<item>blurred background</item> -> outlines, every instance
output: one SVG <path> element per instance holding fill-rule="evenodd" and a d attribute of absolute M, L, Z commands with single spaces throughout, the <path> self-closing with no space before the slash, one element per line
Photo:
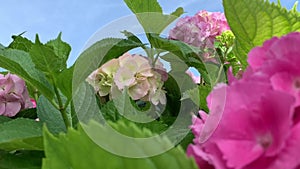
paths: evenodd
<path fill-rule="evenodd" d="M 32 40 L 36 39 L 34 34 L 38 33 L 40 38 L 43 43 L 46 43 L 48 40 L 56 38 L 60 31 L 62 34 L 62 39 L 70 44 L 72 47 L 71 55 L 69 59 L 68 65 L 71 65 L 76 59 L 82 51 L 88 39 L 98 30 L 102 27 L 119 18 L 130 15 L 132 14 L 123 1 L 124 0 L 87 0 L 83 1 L 73 0 L 50 0 L 52 1 L 33 0 L 29 1 L 25 0 L 11 0 L 9 1 L 2 1 L 0 8 L 0 21 L 1 25 L 0 34 L 0 43 L 6 46 L 12 41 L 11 36 L 20 34 L 25 31 L 27 32 L 23 35 Z M 173 11 L 178 7 L 183 7 L 186 13 L 183 15 L 193 15 L 198 11 L 204 9 L 208 11 L 218 11 L 223 12 L 221 0 L 159 0 L 164 12 L 169 13 Z M 281 4 L 287 8 L 290 9 L 296 1 L 294 0 L 282 0 Z M 271 0 L 271 2 L 275 2 L 278 0 Z"/>

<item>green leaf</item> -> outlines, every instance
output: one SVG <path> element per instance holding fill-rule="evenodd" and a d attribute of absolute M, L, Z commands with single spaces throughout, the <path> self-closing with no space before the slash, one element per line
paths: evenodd
<path fill-rule="evenodd" d="M 0 116 L 0 124 L 6 122 L 11 121 L 9 120 L 13 120 L 12 119 L 5 116 Z"/>
<path fill-rule="evenodd" d="M 163 57 L 164 60 L 169 61 L 170 61 L 172 67 L 172 64 L 178 62 L 178 58 L 184 62 L 186 66 L 184 68 L 187 69 L 186 67 L 194 67 L 199 71 L 201 75 L 204 79 L 206 83 L 210 84 L 211 82 L 208 72 L 204 63 L 199 59 L 198 52 L 196 49 L 189 45 L 183 42 L 179 41 L 166 39 L 154 34 L 150 34 L 149 39 L 152 43 L 153 47 L 157 48 L 158 49 L 162 49 L 167 51 L 171 53 L 167 57 Z M 183 66 L 178 67 L 174 65 L 174 69 L 183 69 L 183 67 Z M 176 60 L 172 60 L 172 57 L 176 58 L 174 59 Z M 182 63 L 178 63 L 180 64 L 182 65 Z"/>
<path fill-rule="evenodd" d="M 66 63 L 67 61 L 71 50 L 71 46 L 67 43 L 61 40 L 61 37 L 62 33 L 59 33 L 58 37 L 54 40 L 52 40 L 46 43 L 46 47 L 47 46 L 51 47 L 56 55 L 57 56 L 62 60 L 62 62 Z"/>
<path fill-rule="evenodd" d="M 46 157 L 43 161 L 43 169 L 64 168 L 82 169 L 85 168 L 105 168 L 109 169 L 115 168 L 130 169 L 135 168 L 142 169 L 196 169 L 197 167 L 192 159 L 188 158 L 183 150 L 179 147 L 174 148 L 162 154 L 153 157 L 145 158 L 131 158 L 123 157 L 110 153 L 99 146 L 88 137 L 83 129 L 80 127 L 78 131 L 71 129 L 65 134 L 55 137 L 46 130 L 44 130 L 44 135 L 45 151 Z M 134 134 L 135 137 L 148 137 L 152 135 L 150 131 L 145 129 L 141 130 L 133 124 L 127 125 L 121 122 L 114 124 L 110 124 L 121 133 L 128 135 Z M 126 147 L 126 145 L 118 144 L 119 141 L 113 139 L 104 127 L 95 122 L 91 122 L 86 128 L 97 133 L 99 137 L 109 139 L 110 143 L 115 143 L 115 147 Z M 154 148 L 136 144 L 136 150 L 137 150 L 147 152 Z M 172 144 L 166 139 L 162 139 L 157 139 L 155 146 L 161 146 L 165 144 Z M 136 151 L 134 150 L 127 150 L 130 151 Z"/>
<path fill-rule="evenodd" d="M 32 47 L 29 53 L 30 53 L 31 58 L 35 65 L 35 67 L 43 72 L 47 75 L 51 75 L 54 76 L 66 67 L 66 63 L 64 58 L 59 58 L 61 57 L 57 56 L 54 49 L 48 46 L 42 44 L 39 40 L 38 36 L 36 36 L 36 41 L 34 45 Z M 56 49 L 56 52 L 58 52 L 58 49 Z M 54 43 L 56 42 L 52 42 L 52 44 Z"/>
<path fill-rule="evenodd" d="M 167 101 L 166 110 L 167 111 L 169 111 L 173 116 L 177 116 L 180 110 L 180 104 L 181 104 L 180 100 L 181 96 L 181 92 L 179 87 L 176 81 L 172 75 L 170 74 L 168 74 L 168 78 L 166 82 L 164 84 L 164 88 L 166 92 Z"/>
<path fill-rule="evenodd" d="M 37 113 L 36 108 L 29 108 L 31 109 L 26 109 L 22 110 L 19 112 L 18 113 L 15 117 L 14 115 L 14 118 L 18 118 L 22 117 L 23 118 L 36 119 L 37 117 Z"/>
<path fill-rule="evenodd" d="M 207 108 L 207 103 L 206 99 L 210 92 L 211 92 L 212 88 L 211 86 L 207 85 L 200 85 L 195 88 L 190 90 L 187 90 L 183 95 L 182 100 L 190 98 L 188 99 L 190 99 L 197 105 L 201 108 L 200 109 L 208 113 L 209 111 L 208 106 Z"/>
<path fill-rule="evenodd" d="M 178 17 L 179 17 L 184 13 L 184 9 L 181 7 L 178 8 L 173 12 L 170 14 Z"/>
<path fill-rule="evenodd" d="M 92 119 L 96 120 L 99 122 L 103 121 L 104 120 L 103 117 L 100 116 L 100 111 L 95 95 L 95 91 L 93 87 L 86 82 L 82 83 L 78 86 L 72 88 L 77 90 L 73 90 L 73 100 L 74 110 L 76 113 L 78 120 L 82 123 L 87 123 Z M 73 117 L 72 120 L 74 119 Z"/>
<path fill-rule="evenodd" d="M 44 156 L 44 152 L 42 151 L 21 151 L 11 152 L 1 151 L 0 149 L 0 168 L 3 169 L 41 169 L 42 163 L 42 159 Z"/>
<path fill-rule="evenodd" d="M 5 48 L 0 42 L 0 50 Z"/>
<path fill-rule="evenodd" d="M 162 13 L 163 12 L 161 7 L 157 1 L 158 0 L 124 0 L 124 1 L 131 10 L 132 12 L 136 14 L 137 13 L 151 12 L 155 12 Z"/>
<path fill-rule="evenodd" d="M 106 120 L 107 121 L 118 122 L 116 121 L 121 120 L 128 123 L 133 123 L 133 122 L 125 118 L 118 113 L 118 109 L 115 106 L 113 101 L 109 101 L 101 107 L 101 112 L 103 116 Z M 140 123 L 134 122 L 138 127 L 142 129 L 146 128 L 150 130 L 153 133 L 160 133 L 164 131 L 169 127 L 161 121 L 154 120 L 148 123 Z"/>
<path fill-rule="evenodd" d="M 125 30 L 120 33 L 122 33 L 126 36 L 128 40 L 134 41 L 134 42 L 142 44 L 142 42 L 137 36 L 132 33 Z"/>
<path fill-rule="evenodd" d="M 57 83 L 56 81 L 57 86 L 64 95 L 69 99 L 73 98 L 72 97 L 72 80 L 73 76 L 74 66 L 71 67 L 62 71 L 57 77 Z"/>
<path fill-rule="evenodd" d="M 161 7 L 157 1 L 158 0 L 124 0 L 124 1 L 131 10 L 136 16 L 143 27 L 146 33 L 153 33 L 160 34 L 164 29 L 166 27 L 175 20 L 181 15 L 184 13 L 183 8 L 178 8 L 170 15 L 164 15 Z"/>
<path fill-rule="evenodd" d="M 139 110 L 136 106 L 133 105 L 136 103 L 132 103 L 132 101 L 128 93 L 128 89 L 126 87 L 122 92 L 120 91 L 116 91 L 115 94 L 114 99 L 113 99 L 115 107 L 117 108 L 118 112 L 126 118 L 130 119 L 134 121 L 143 122 L 147 122 L 155 120 L 151 117 L 150 113 L 155 113 L 156 110 L 155 109 L 153 105 L 152 104 L 149 110 L 143 111 Z"/>
<path fill-rule="evenodd" d="M 34 120 L 21 118 L 20 118 L 13 120 L 3 123 L 0 124 L 0 149 L 9 151 L 16 150 L 43 150 L 42 133 L 42 125 L 41 123 Z"/>
<path fill-rule="evenodd" d="M 29 52 L 33 44 L 33 42 L 32 42 L 26 38 L 21 36 L 22 35 L 14 35 L 13 37 L 12 35 L 13 41 L 13 42 L 9 44 L 8 48 L 21 50 L 27 52 Z"/>
<path fill-rule="evenodd" d="M 113 101 L 111 101 L 113 100 L 109 101 L 102 106 L 100 110 L 102 114 L 102 115 L 105 119 L 106 121 L 110 121 L 115 122 L 119 120 L 119 119 L 123 117 L 121 116 L 120 116 L 116 107 L 115 106 Z"/>
<path fill-rule="evenodd" d="M 223 3 L 227 20 L 236 38 L 236 42 L 234 52 L 241 62 L 244 68 L 247 66 L 247 54 L 253 47 L 262 45 L 265 40 L 269 39 L 274 36 L 281 36 L 294 31 L 300 31 L 300 13 L 290 12 L 283 8 L 279 5 L 275 5 L 274 3 L 270 4 L 270 2 L 262 0 L 223 0 Z"/>
<path fill-rule="evenodd" d="M 60 111 L 55 108 L 44 96 L 40 96 L 39 100 L 37 102 L 37 113 L 39 120 L 43 123 L 45 123 L 50 132 L 55 133 L 66 132 L 66 127 L 65 125 L 62 117 Z"/>
<path fill-rule="evenodd" d="M 30 57 L 29 54 L 23 51 L 14 49 L 3 49 L 5 50 L 0 50 L 0 67 L 1 67 L 8 70 L 13 73 L 18 75 L 28 83 L 36 88 L 44 95 L 49 99 L 53 99 L 54 93 L 53 88 L 47 80 L 44 74 L 40 71 L 35 68 L 35 66 Z"/>

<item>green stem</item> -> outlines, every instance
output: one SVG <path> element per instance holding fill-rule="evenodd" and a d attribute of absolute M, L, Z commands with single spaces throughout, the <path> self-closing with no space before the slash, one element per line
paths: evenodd
<path fill-rule="evenodd" d="M 54 87 L 54 91 L 57 98 L 58 104 L 58 109 L 61 113 L 62 117 L 66 127 L 67 128 L 71 127 L 71 124 L 67 115 L 66 108 L 63 104 L 60 94 L 56 85 L 56 83 L 54 79 L 52 78 L 53 85 Z"/>
<path fill-rule="evenodd" d="M 38 96 L 39 98 L 38 94 L 38 90 L 36 89 L 34 89 L 34 95 L 33 95 L 36 103 L 38 100 Z"/>
<path fill-rule="evenodd" d="M 222 64 L 221 64 L 218 74 L 217 78 L 214 84 L 212 85 L 214 86 L 218 83 L 221 77 L 221 73 L 222 75 L 224 65 Z"/>

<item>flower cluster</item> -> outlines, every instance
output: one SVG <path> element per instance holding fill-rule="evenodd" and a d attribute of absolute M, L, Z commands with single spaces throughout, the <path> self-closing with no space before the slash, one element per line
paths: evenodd
<path fill-rule="evenodd" d="M 192 130 L 195 136 L 194 143 L 188 147 L 187 152 L 189 156 L 195 157 L 197 164 L 202 168 L 211 169 L 296 169 L 300 168 L 300 162 L 298 158 L 300 154 L 300 68 L 298 64 L 300 63 L 300 52 L 299 48 L 300 40 L 300 33 L 292 33 L 280 38 L 275 37 L 265 42 L 262 47 L 255 47 L 249 54 L 248 60 L 249 66 L 239 80 L 230 75 L 229 85 L 222 84 L 215 88 L 207 99 L 210 110 L 210 115 L 207 115 L 203 112 L 198 112 L 201 118 L 195 117 L 193 121 Z M 223 102 L 215 102 L 222 100 L 221 97 L 226 98 Z M 216 117 L 220 117 L 220 121 L 215 121 Z M 219 108 L 224 107 L 222 112 Z"/>
<path fill-rule="evenodd" d="M 209 12 L 202 10 L 195 15 L 191 17 L 192 16 L 187 16 L 181 19 L 177 22 L 176 27 L 171 30 L 169 34 L 169 39 L 179 40 L 199 48 L 204 51 L 202 59 L 207 60 L 211 60 L 212 57 L 214 57 L 214 44 L 216 37 L 220 35 L 225 31 L 230 29 L 223 13 L 217 12 Z"/>
<path fill-rule="evenodd" d="M 164 83 L 167 79 L 167 73 L 162 64 L 158 59 L 153 66 L 148 58 L 140 55 L 133 55 L 126 53 L 117 59 L 113 59 L 109 61 L 93 72 L 87 79 L 87 80 L 94 88 L 100 96 L 106 96 L 112 94 L 116 91 L 123 91 L 126 87 L 128 90 L 128 95 L 134 100 L 138 100 L 149 101 L 156 105 L 159 103 L 166 104 L 166 99 L 165 92 L 162 87 Z"/>
<path fill-rule="evenodd" d="M 2 115 L 10 117 L 15 116 L 20 110 L 33 107 L 32 103 L 29 97 L 29 96 L 25 83 L 22 79 L 15 75 L 7 73 L 9 74 L 5 75 L 0 74 L 0 115 Z"/>

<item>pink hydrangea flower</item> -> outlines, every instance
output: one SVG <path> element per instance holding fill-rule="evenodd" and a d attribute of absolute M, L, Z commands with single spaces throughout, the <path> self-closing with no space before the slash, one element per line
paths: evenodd
<path fill-rule="evenodd" d="M 188 156 L 193 156 L 200 168 L 217 169 L 300 169 L 300 162 L 298 158 L 300 155 L 300 116 L 298 81 L 300 77 L 300 70 L 297 66 L 300 61 L 300 50 L 296 50 L 300 43 L 300 33 L 291 33 L 280 38 L 274 38 L 265 42 L 263 46 L 254 48 L 249 54 L 249 66 L 243 74 L 242 79 L 235 79 L 231 77 L 229 85 L 222 85 L 215 89 L 213 91 L 207 99 L 210 112 L 209 116 L 199 111 L 200 118 L 194 116 L 193 121 L 192 130 L 195 136 L 194 144 L 189 145 L 187 152 Z M 211 117 L 220 117 L 220 121 L 215 120 Z M 219 102 L 220 98 L 227 98 L 223 102 Z"/>
<path fill-rule="evenodd" d="M 167 71 L 162 67 L 162 63 L 158 60 L 155 64 L 155 70 L 149 61 L 149 59 L 145 57 L 140 55 L 135 55 L 125 54 L 119 58 L 120 67 L 116 73 L 114 77 L 114 81 L 119 90 L 123 90 L 126 86 L 128 89 L 128 93 L 130 97 L 134 100 L 139 100 L 139 99 L 147 101 L 151 101 L 152 103 L 156 105 L 160 102 L 160 103 L 164 104 L 166 103 L 166 99 L 164 91 L 162 90 L 163 82 L 163 78 L 161 73 Z"/>
<path fill-rule="evenodd" d="M 15 116 L 19 111 L 23 109 L 30 108 L 33 106 L 30 100 L 28 92 L 25 83 L 22 79 L 15 75 L 8 73 L 9 74 L 5 75 L 0 74 L 0 115 L 8 116 L 9 117 Z"/>
<path fill-rule="evenodd" d="M 192 16 L 187 16 L 181 19 L 177 22 L 176 27 L 171 30 L 169 34 L 169 39 L 179 40 L 191 45 L 198 47 L 203 50 L 203 59 L 210 60 L 215 54 L 214 44 L 216 37 L 220 35 L 225 31 L 230 29 L 228 25 L 227 21 L 223 13 L 217 12 L 209 12 L 202 10 L 195 15 L 191 17 Z"/>

